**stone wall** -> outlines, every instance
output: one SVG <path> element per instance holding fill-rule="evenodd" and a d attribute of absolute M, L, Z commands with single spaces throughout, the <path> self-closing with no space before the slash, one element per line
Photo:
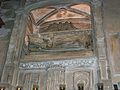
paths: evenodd
<path fill-rule="evenodd" d="M 113 83 L 116 83 L 120 81 L 120 59 L 119 61 L 120 57 L 119 58 L 120 54 L 120 41 L 119 37 L 120 37 L 119 35 L 120 31 L 120 8 L 119 4 L 120 6 L 120 1 L 116 0 L 104 0 L 104 7 L 103 5 L 104 9 L 103 8 L 104 12 L 104 16 L 103 14 L 104 21 L 103 26 L 104 24 L 104 29 L 106 33 L 107 43 L 108 55 L 110 62 L 112 73 L 113 79 Z"/>
<path fill-rule="evenodd" d="M 8 48 L 9 44 L 8 46 L 11 34 L 14 24 L 15 15 L 15 11 L 19 5 L 19 2 L 14 0 L 11 1 L 7 1 L 1 2 L 0 11 L 0 16 L 4 22 L 5 23 L 4 27 L 3 25 L 1 29 L 0 27 L 0 79 L 1 81 L 1 77 L 4 65 L 5 64 L 6 56 Z"/>

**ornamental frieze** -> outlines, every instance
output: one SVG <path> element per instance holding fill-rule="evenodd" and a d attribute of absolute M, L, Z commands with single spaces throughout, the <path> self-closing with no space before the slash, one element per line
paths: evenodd
<path fill-rule="evenodd" d="M 52 67 L 52 68 L 59 67 L 63 68 L 74 67 L 78 67 L 76 66 L 83 67 L 89 67 L 93 66 L 95 62 L 97 59 L 96 57 L 88 57 L 86 58 L 80 58 L 68 60 L 53 61 L 49 61 L 45 62 L 44 61 L 40 62 L 21 62 L 19 66 L 20 69 L 48 69 Z"/>

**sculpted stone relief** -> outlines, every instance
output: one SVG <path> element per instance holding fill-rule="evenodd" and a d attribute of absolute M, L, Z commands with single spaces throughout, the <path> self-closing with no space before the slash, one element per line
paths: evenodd
<path fill-rule="evenodd" d="M 84 19 L 79 19 L 79 21 L 76 17 L 76 19 L 65 19 L 67 20 L 63 19 L 65 20 L 53 21 L 41 24 L 43 25 L 41 27 L 40 25 L 39 33 L 46 32 L 62 31 L 70 31 L 78 29 L 83 30 L 83 29 L 87 30 L 91 29 L 91 24 L 89 20 L 84 21 Z"/>
<path fill-rule="evenodd" d="M 84 32 L 78 31 L 70 31 L 72 32 L 67 31 L 65 32 L 61 32 L 57 33 L 59 32 L 54 33 L 56 32 L 52 33 L 43 33 L 36 35 L 30 35 L 29 38 L 29 46 L 28 44 L 30 52 L 41 51 L 66 51 L 79 50 L 88 49 L 92 50 L 92 32 L 90 31 L 82 31 Z"/>
<path fill-rule="evenodd" d="M 35 86 L 33 85 L 39 86 L 37 87 L 41 90 L 47 89 L 45 90 L 60 90 L 60 86 L 65 86 L 65 90 L 79 90 L 78 87 L 78 85 L 83 84 L 84 88 L 84 90 L 94 90 L 92 86 L 93 82 L 94 83 L 91 74 L 92 76 L 92 72 L 89 70 L 90 71 L 83 70 L 71 71 L 67 70 L 64 68 L 58 66 L 55 68 L 50 68 L 46 70 L 40 70 L 34 71 L 36 70 L 32 71 L 27 70 L 20 72 L 23 74 L 19 75 L 19 80 L 18 85 L 22 85 L 24 87 L 22 88 L 26 90 L 30 90 Z M 20 81 L 21 83 L 21 84 L 19 83 Z"/>
<path fill-rule="evenodd" d="M 77 72 L 76 72 L 73 74 L 74 76 L 73 75 L 74 79 L 74 86 L 75 90 L 78 90 L 78 86 L 79 84 L 83 84 L 84 90 L 89 90 L 90 84 L 90 73 L 85 71 L 79 71 Z"/>
<path fill-rule="evenodd" d="M 69 22 L 67 21 L 65 22 L 53 23 L 49 24 L 47 28 L 44 29 L 45 28 L 41 28 L 44 30 L 40 30 L 40 32 L 48 32 L 61 31 L 70 30 L 68 31 L 72 30 L 77 29 L 72 23 L 73 22 Z"/>

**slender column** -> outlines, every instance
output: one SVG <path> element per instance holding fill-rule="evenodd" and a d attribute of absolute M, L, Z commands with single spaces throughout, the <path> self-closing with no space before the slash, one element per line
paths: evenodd
<path fill-rule="evenodd" d="M 48 76 L 48 72 L 47 69 L 44 73 L 45 77 L 44 78 L 44 90 L 47 90 L 47 82 Z"/>

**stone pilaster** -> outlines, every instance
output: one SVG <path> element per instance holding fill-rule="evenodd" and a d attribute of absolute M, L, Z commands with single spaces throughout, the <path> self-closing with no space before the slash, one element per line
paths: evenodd
<path fill-rule="evenodd" d="M 112 90 L 111 85 L 112 87 L 112 82 L 110 77 L 111 75 L 110 67 L 109 66 L 109 62 L 107 54 L 107 49 L 106 49 L 107 47 L 106 42 L 107 44 L 106 40 L 105 29 L 104 31 L 103 24 L 103 8 L 102 10 L 103 6 L 103 1 L 101 0 L 93 0 L 93 3 L 95 11 L 93 12 L 95 12 L 94 15 L 94 19 L 96 34 L 97 43 L 96 41 L 97 45 L 98 50 L 97 48 L 98 56 L 97 54 L 98 58 L 98 69 L 100 76 L 100 81 L 98 82 L 103 82 L 104 86 L 104 89 L 107 90 Z M 106 84 L 106 81 L 110 81 L 110 83 Z"/>

